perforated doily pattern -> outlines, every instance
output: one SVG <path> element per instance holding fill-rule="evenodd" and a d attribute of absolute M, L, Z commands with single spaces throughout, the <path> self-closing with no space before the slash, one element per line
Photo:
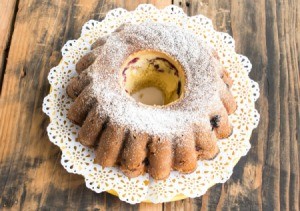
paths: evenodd
<path fill-rule="evenodd" d="M 251 146 L 249 140 L 253 129 L 257 127 L 259 120 L 259 115 L 255 107 L 255 102 L 259 96 L 259 88 L 257 83 L 249 78 L 248 74 L 251 70 L 251 64 L 247 57 L 236 54 L 234 40 L 230 35 L 214 30 L 211 20 L 201 15 L 188 17 L 180 7 L 170 6 L 160 10 L 149 4 L 139 5 L 134 12 L 119 8 L 108 12 L 104 21 L 89 20 L 83 27 L 80 39 L 68 41 L 62 49 L 62 59 L 59 65 L 51 69 L 48 78 L 52 88 L 50 94 L 44 99 L 43 110 L 52 120 L 47 129 L 49 140 L 62 149 L 61 163 L 68 172 L 84 175 L 87 187 L 98 193 L 113 189 L 118 192 L 120 199 L 131 203 L 138 203 L 144 200 L 149 200 L 156 203 L 169 201 L 175 196 L 181 193 L 189 197 L 197 197 L 203 195 L 209 187 L 217 183 L 223 183 L 231 176 L 233 168 L 237 161 L 248 152 Z M 69 107 L 72 101 L 67 95 L 65 89 L 67 84 L 72 77 L 76 75 L 75 64 L 81 57 L 90 51 L 91 44 L 98 38 L 109 34 L 124 22 L 140 23 L 150 21 L 175 24 L 197 35 L 200 41 L 212 46 L 217 50 L 223 65 L 228 71 L 233 81 L 232 92 L 238 104 L 238 110 L 229 117 L 234 127 L 234 133 L 227 139 L 219 140 L 218 145 L 221 152 L 213 161 L 198 161 L 198 167 L 194 173 L 184 175 L 177 172 L 172 172 L 169 178 L 164 181 L 155 181 L 147 174 L 131 179 L 127 178 L 118 168 L 104 168 L 94 162 L 94 151 L 80 144 L 76 139 L 79 127 L 71 123 L 66 116 Z"/>

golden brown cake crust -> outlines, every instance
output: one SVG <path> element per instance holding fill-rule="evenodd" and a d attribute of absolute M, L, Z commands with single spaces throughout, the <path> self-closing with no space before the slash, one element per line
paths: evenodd
<path fill-rule="evenodd" d="M 124 147 L 122 151 L 120 161 L 121 159 L 121 168 L 125 175 L 129 177 L 133 177 L 138 176 L 145 172 L 146 167 L 147 151 L 147 145 L 149 141 L 150 137 L 148 134 L 137 134 L 133 132 L 134 133 L 130 133 L 124 143 Z"/>
<path fill-rule="evenodd" d="M 169 175 L 172 168 L 173 162 L 173 150 L 172 143 L 170 140 L 156 136 L 151 139 L 148 145 L 148 151 L 149 168 L 148 170 L 151 176 L 156 179 L 166 179 Z"/>
<path fill-rule="evenodd" d="M 99 142 L 97 146 L 96 147 L 95 153 L 96 157 L 95 158 L 95 162 L 105 167 L 112 166 L 116 165 L 118 161 L 120 152 L 122 150 L 124 141 L 126 137 L 126 131 L 125 127 L 120 127 L 115 125 L 111 123 L 108 123 L 99 138 Z"/>

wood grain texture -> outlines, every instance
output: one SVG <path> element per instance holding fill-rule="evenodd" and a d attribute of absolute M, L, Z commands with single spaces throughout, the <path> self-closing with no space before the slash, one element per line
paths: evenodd
<path fill-rule="evenodd" d="M 300 35 L 300 0 L 276 0 L 256 1 L 240 0 L 236 1 L 224 0 L 181 1 L 177 0 L 169 1 L 148 0 L 134 1 L 117 0 L 113 1 L 93 0 L 60 1 L 40 0 L 2 0 L 0 4 L 0 79 L 4 75 L 0 100 L 0 209 L 29 210 L 153 210 L 299 210 L 299 165 L 300 103 L 299 99 Z M 61 58 L 60 49 L 67 40 L 78 38 L 83 24 L 90 19 L 102 19 L 109 10 L 116 7 L 123 7 L 130 10 L 134 9 L 139 3 L 153 3 L 160 9 L 172 3 L 182 7 L 190 15 L 203 14 L 212 19 L 216 29 L 231 34 L 236 41 L 236 52 L 246 55 L 252 61 L 253 69 L 249 76 L 260 84 L 261 95 L 256 105 L 261 116 L 261 120 L 258 129 L 254 130 L 251 139 L 252 147 L 248 154 L 239 161 L 231 178 L 224 184 L 219 184 L 213 187 L 202 197 L 155 205 L 151 204 L 130 205 L 107 193 L 97 194 L 86 188 L 82 177 L 67 173 L 60 164 L 61 151 L 49 141 L 45 130 L 49 122 L 48 117 L 42 113 L 42 100 L 48 94 L 49 88 L 47 77 L 50 68 L 57 65 Z"/>
<path fill-rule="evenodd" d="M 12 31 L 13 31 L 16 13 L 17 13 L 17 9 L 18 1 L 16 0 L 4 0 L 0 1 L 0 18 L 1 22 L 0 27 L 0 95 L 1 93 L 2 84 L 6 66 L 6 60 L 8 55 L 10 44 Z"/>

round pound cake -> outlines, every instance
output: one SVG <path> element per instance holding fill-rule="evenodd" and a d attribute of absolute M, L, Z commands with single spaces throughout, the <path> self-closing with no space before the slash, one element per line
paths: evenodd
<path fill-rule="evenodd" d="M 147 172 L 155 179 L 159 180 L 167 178 L 173 169 L 183 173 L 189 173 L 194 171 L 197 165 L 197 160 L 213 159 L 219 152 L 217 144 L 218 139 L 228 138 L 232 133 L 233 129 L 227 116 L 236 110 L 236 103 L 230 91 L 232 82 L 226 70 L 222 67 L 217 54 L 214 50 L 203 43 L 193 34 L 179 27 L 156 23 L 143 23 L 141 24 L 124 24 L 108 36 L 99 38 L 92 46 L 91 52 L 82 57 L 76 65 L 77 76 L 70 81 L 67 87 L 67 93 L 74 101 L 68 110 L 68 118 L 74 123 L 81 126 L 78 136 L 78 141 L 84 145 L 95 149 L 95 162 L 104 167 L 117 166 L 129 177 L 135 177 Z"/>

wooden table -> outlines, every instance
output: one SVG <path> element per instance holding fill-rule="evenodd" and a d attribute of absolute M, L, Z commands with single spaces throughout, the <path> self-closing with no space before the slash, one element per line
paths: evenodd
<path fill-rule="evenodd" d="M 144 209 L 155 210 L 216 210 L 239 210 L 299 210 L 299 148 L 300 124 L 299 109 L 300 21 L 300 0 L 268 0 L 264 1 L 237 0 L 167 1 L 152 0 L 148 1 L 120 0 L 111 1 L 99 0 L 78 0 L 74 1 L 42 0 L 0 0 L 0 179 L 0 209 L 47 210 L 77 209 L 110 210 Z M 261 116 L 260 124 L 253 134 L 251 140 L 252 147 L 247 156 L 242 158 L 235 167 L 232 177 L 224 184 L 219 184 L 210 189 L 205 195 L 199 198 L 154 205 L 150 204 L 130 205 L 107 193 L 97 194 L 87 189 L 81 176 L 67 173 L 60 163 L 61 151 L 49 141 L 45 130 L 50 120 L 42 111 L 42 101 L 49 91 L 47 76 L 50 68 L 57 65 L 61 58 L 60 49 L 68 39 L 78 39 L 83 23 L 90 19 L 101 20 L 110 9 L 121 7 L 132 10 L 140 3 L 152 3 L 160 8 L 173 3 L 180 6 L 190 15 L 201 13 L 212 19 L 216 29 L 229 33 L 235 38 L 237 52 L 246 55 L 252 61 L 253 69 L 250 76 L 260 84 L 261 95 L 256 105 Z"/>

